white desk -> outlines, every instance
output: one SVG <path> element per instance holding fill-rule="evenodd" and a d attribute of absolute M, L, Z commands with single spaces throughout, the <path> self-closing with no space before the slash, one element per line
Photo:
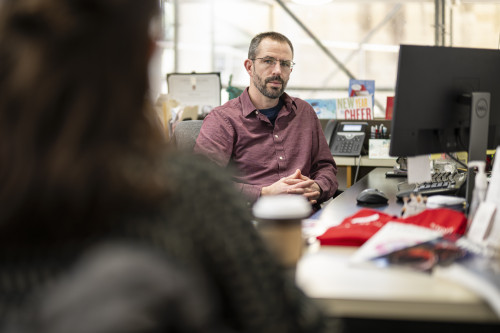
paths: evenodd
<path fill-rule="evenodd" d="M 296 281 L 306 294 L 317 301 L 328 314 L 339 317 L 416 320 L 477 322 L 500 323 L 500 319 L 480 297 L 460 285 L 421 273 L 392 269 L 383 269 L 354 267 L 348 263 L 349 257 L 358 248 L 348 247 L 317 246 L 317 248 L 309 248 L 297 265 Z M 361 208 L 355 204 L 355 196 L 366 187 L 377 187 L 390 197 L 389 205 L 377 208 L 392 215 L 400 211 L 401 204 L 395 200 L 396 185 L 401 179 L 384 177 L 384 172 L 390 169 L 381 168 L 374 170 L 327 205 L 320 216 L 319 223 L 326 227 L 338 223 Z"/>
<path fill-rule="evenodd" d="M 328 246 L 305 254 L 298 264 L 296 275 L 297 284 L 308 296 L 317 301 L 327 314 L 338 317 L 389 319 L 420 320 L 481 322 L 499 322 L 498 318 L 485 301 L 472 292 L 456 284 L 421 273 L 399 270 L 352 267 L 348 262 L 349 257 L 358 248 L 348 247 L 332 247 Z"/>
<path fill-rule="evenodd" d="M 337 164 L 343 166 L 356 166 L 360 163 L 360 166 L 381 167 L 393 167 L 396 163 L 396 158 L 389 158 L 385 159 L 379 158 L 373 159 L 375 158 L 370 158 L 366 155 L 361 156 L 361 161 L 359 161 L 358 157 L 334 156 L 333 157 Z"/>

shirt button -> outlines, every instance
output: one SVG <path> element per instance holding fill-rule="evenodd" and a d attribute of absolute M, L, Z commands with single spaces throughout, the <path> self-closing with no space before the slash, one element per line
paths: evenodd
<path fill-rule="evenodd" d="M 259 112 L 257 111 L 255 111 L 255 113 L 257 116 Z"/>
<path fill-rule="evenodd" d="M 283 156 L 280 156 L 279 159 L 282 160 L 284 159 Z"/>
<path fill-rule="evenodd" d="M 278 135 L 275 135 L 275 138 L 278 138 Z"/>

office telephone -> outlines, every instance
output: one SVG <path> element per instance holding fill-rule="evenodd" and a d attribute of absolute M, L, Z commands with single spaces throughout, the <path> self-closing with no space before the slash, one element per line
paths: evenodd
<path fill-rule="evenodd" d="M 331 120 L 327 125 L 325 129 L 325 135 L 331 151 L 332 155 L 341 156 L 360 156 L 362 151 L 366 133 L 365 132 L 369 124 L 365 122 L 354 122 Z"/>

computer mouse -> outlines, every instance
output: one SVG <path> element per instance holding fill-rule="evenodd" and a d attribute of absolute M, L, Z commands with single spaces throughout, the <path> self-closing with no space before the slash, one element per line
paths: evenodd
<path fill-rule="evenodd" d="M 382 192 L 377 189 L 373 189 L 369 188 L 364 190 L 358 194 L 357 199 L 358 204 L 387 204 L 388 200 L 388 197 Z"/>

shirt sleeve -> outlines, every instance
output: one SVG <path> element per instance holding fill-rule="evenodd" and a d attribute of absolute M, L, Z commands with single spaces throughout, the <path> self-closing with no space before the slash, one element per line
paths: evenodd
<path fill-rule="evenodd" d="M 200 154 L 204 155 L 221 167 L 226 167 L 229 165 L 231 156 L 233 151 L 233 141 L 235 134 L 234 128 L 223 114 L 225 110 L 213 110 L 205 118 L 194 148 L 194 152 Z M 239 182 L 234 182 L 237 189 L 250 203 L 254 203 L 260 196 L 262 186 L 246 184 Z"/>
<path fill-rule="evenodd" d="M 235 182 L 238 191 L 243 194 L 246 199 L 247 199 L 249 204 L 253 204 L 260 197 L 262 186 L 260 185 L 254 185 L 237 182 Z"/>
<path fill-rule="evenodd" d="M 317 140 L 317 144 L 313 148 L 311 156 L 312 160 L 311 177 L 320 187 L 322 192 L 318 201 L 321 202 L 328 200 L 334 195 L 338 188 L 337 171 L 337 167 L 325 138 L 319 119 L 317 119 L 314 129 L 315 140 Z"/>
<path fill-rule="evenodd" d="M 226 167 L 230 160 L 233 148 L 233 141 L 235 133 L 234 129 L 229 122 L 223 115 L 223 110 L 213 110 L 205 117 L 194 147 L 195 153 L 204 155 L 217 164 L 222 167 Z"/>

